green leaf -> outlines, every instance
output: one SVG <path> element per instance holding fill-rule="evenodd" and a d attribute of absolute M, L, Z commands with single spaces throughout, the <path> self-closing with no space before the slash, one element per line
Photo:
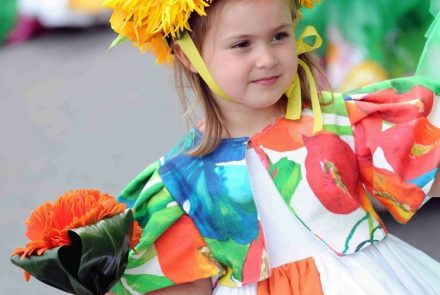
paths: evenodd
<path fill-rule="evenodd" d="M 41 256 L 36 255 L 28 257 L 21 259 L 20 256 L 11 256 L 11 262 L 15 265 L 19 267 L 32 274 L 32 276 L 36 278 L 44 283 L 64 291 L 68 292 L 72 292 L 73 288 L 70 283 L 67 270 L 63 267 L 58 258 L 58 252 L 60 247 L 48 250 Z"/>
<path fill-rule="evenodd" d="M 124 43 L 129 40 L 128 39 L 126 36 L 118 35 L 112 42 L 109 48 L 109 49 L 113 49 L 112 48 Z"/>
<path fill-rule="evenodd" d="M 82 250 L 81 261 L 78 270 L 78 279 L 90 290 L 95 294 L 103 294 L 112 288 L 122 275 L 126 267 L 132 234 L 133 216 L 131 210 L 127 210 L 123 213 L 86 227 L 78 228 L 68 233 L 73 242 L 75 235 L 81 240 Z"/>
<path fill-rule="evenodd" d="M 109 291 L 118 281 L 126 268 L 133 228 L 133 217 L 131 209 L 112 217 L 102 220 L 92 225 L 70 230 L 68 234 L 72 244 L 49 250 L 40 256 L 35 255 L 22 259 L 17 256 L 11 257 L 12 262 L 30 273 L 39 280 L 49 285 L 68 292 L 80 295 L 102 295 Z"/>

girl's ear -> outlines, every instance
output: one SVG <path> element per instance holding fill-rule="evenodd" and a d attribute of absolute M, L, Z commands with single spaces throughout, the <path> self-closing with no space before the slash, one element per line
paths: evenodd
<path fill-rule="evenodd" d="M 175 57 L 179 59 L 179 60 L 187 69 L 193 73 L 197 73 L 196 69 L 194 67 L 188 59 L 181 48 L 177 42 L 176 41 L 173 45 L 173 51 L 175 55 Z"/>

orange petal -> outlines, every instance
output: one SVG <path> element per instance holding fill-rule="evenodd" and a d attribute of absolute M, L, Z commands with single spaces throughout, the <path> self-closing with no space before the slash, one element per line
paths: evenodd
<path fill-rule="evenodd" d="M 11 254 L 11 256 L 13 256 L 20 255 L 20 256 L 24 254 L 26 250 L 26 248 L 16 248 L 16 250 L 15 248 Z"/>
<path fill-rule="evenodd" d="M 31 274 L 29 272 L 25 271 L 24 272 L 24 278 L 26 282 L 29 282 L 31 277 Z"/>
<path fill-rule="evenodd" d="M 142 229 L 136 220 L 135 222 L 134 220 L 133 225 L 133 231 L 131 243 L 130 245 L 133 250 L 137 244 L 138 244 L 142 234 Z"/>
<path fill-rule="evenodd" d="M 53 204 L 49 203 L 45 203 L 32 212 L 31 216 L 26 220 L 27 230 L 26 235 L 30 240 L 25 248 L 17 248 L 13 253 L 22 256 L 29 256 L 34 254 L 41 255 L 49 249 L 70 244 L 70 241 L 67 234 L 68 230 L 93 224 L 105 218 L 111 217 L 125 211 L 125 204 L 118 203 L 115 198 L 107 194 L 101 194 L 99 190 L 87 189 L 80 189 L 67 192 L 61 195 Z"/>

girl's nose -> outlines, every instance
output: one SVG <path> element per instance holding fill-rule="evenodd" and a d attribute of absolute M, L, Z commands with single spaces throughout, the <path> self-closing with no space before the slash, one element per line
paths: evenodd
<path fill-rule="evenodd" d="M 269 46 L 264 46 L 258 51 L 256 59 L 256 67 L 259 68 L 272 68 L 278 64 L 278 59 L 274 52 L 273 51 Z"/>

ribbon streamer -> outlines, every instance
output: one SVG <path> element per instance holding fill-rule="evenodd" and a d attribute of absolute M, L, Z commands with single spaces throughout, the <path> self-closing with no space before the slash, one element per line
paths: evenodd
<path fill-rule="evenodd" d="M 178 45 L 179 45 L 186 56 L 191 63 L 208 86 L 216 95 L 220 97 L 229 101 L 235 101 L 234 99 L 227 95 L 215 81 L 211 75 L 199 52 L 189 34 L 186 31 L 182 38 L 177 41 Z"/>
<path fill-rule="evenodd" d="M 311 71 L 307 65 L 300 59 L 298 59 L 298 65 L 305 71 L 310 89 L 312 107 L 314 119 L 313 133 L 321 131 L 323 123 L 322 114 L 315 80 Z M 301 86 L 298 75 L 297 74 L 291 85 L 285 93 L 288 99 L 286 113 L 286 118 L 292 120 L 297 120 L 301 118 L 302 104 Z M 314 27 L 308 26 L 299 37 L 297 41 L 297 55 L 310 52 L 318 48 L 322 45 L 322 39 Z M 310 45 L 304 40 L 309 37 L 315 37 L 315 42 Z"/>

